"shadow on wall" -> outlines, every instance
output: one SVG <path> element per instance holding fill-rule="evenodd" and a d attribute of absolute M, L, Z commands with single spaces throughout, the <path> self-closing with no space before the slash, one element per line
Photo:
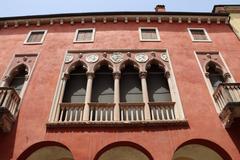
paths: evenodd
<path fill-rule="evenodd" d="M 234 121 L 230 128 L 227 129 L 227 131 L 231 138 L 233 142 L 236 146 L 239 152 L 240 152 L 240 139 L 239 135 L 240 131 L 240 119 L 238 119 L 234 120 Z"/>
<path fill-rule="evenodd" d="M 3 160 L 7 160 L 12 159 L 13 155 L 14 145 L 15 147 L 16 131 L 18 123 L 18 120 L 16 120 L 12 127 L 12 130 L 8 133 L 2 133 L 1 131 L 0 136 L 0 143 L 1 141 L 0 148 L 1 153 L 0 155 L 0 159 Z M 5 154 L 2 154 L 3 153 Z"/>

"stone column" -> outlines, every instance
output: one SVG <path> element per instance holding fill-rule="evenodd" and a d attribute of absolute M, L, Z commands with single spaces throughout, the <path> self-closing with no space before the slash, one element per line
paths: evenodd
<path fill-rule="evenodd" d="M 146 72 L 140 72 L 141 83 L 142 89 L 143 101 L 145 105 L 144 106 L 144 112 L 145 120 L 151 120 L 150 113 L 149 100 L 147 86 L 146 78 L 147 74 Z"/>
<path fill-rule="evenodd" d="M 83 121 L 89 121 L 89 113 L 90 107 L 89 109 L 89 104 L 91 101 L 92 90 L 92 86 L 94 75 L 94 73 L 90 72 L 86 73 L 87 75 L 87 85 L 86 90 L 85 103 L 83 117 Z"/>
<path fill-rule="evenodd" d="M 119 107 L 120 99 L 120 74 L 119 72 L 115 72 L 114 75 L 114 104 L 115 102 L 114 111 L 114 121 L 120 121 L 120 105 Z"/>
<path fill-rule="evenodd" d="M 69 79 L 69 74 L 64 74 L 61 81 L 59 86 L 61 87 L 58 87 L 57 95 L 58 95 L 56 100 L 55 101 L 53 107 L 54 105 L 54 109 L 51 115 L 51 121 L 50 119 L 51 123 L 53 121 L 57 122 L 59 117 L 60 111 L 60 103 L 62 103 L 62 101 L 64 94 L 65 89 L 67 80 Z"/>

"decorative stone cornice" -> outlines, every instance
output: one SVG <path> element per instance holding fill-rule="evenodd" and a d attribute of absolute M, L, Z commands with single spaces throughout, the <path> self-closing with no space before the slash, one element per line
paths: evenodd
<path fill-rule="evenodd" d="M 171 13 L 171 14 L 158 15 L 150 12 L 149 14 L 147 13 L 140 15 L 139 16 L 136 12 L 136 15 L 121 14 L 117 15 L 116 14 L 110 15 L 92 15 L 83 14 L 83 16 L 77 16 L 69 15 L 69 17 L 65 15 L 59 15 L 59 17 L 50 15 L 49 17 L 45 16 L 36 16 L 33 18 L 34 16 L 31 16 L 22 18 L 15 17 L 17 18 L 0 18 L 0 28 L 16 27 L 23 26 L 27 27 L 31 25 L 41 27 L 39 26 L 45 25 L 62 24 L 66 24 L 73 25 L 78 23 L 82 24 L 89 23 L 95 24 L 96 23 L 104 23 L 104 24 L 108 22 L 112 23 L 124 22 L 122 23 L 134 22 L 138 23 L 141 22 L 145 22 L 149 23 L 156 22 L 160 23 L 164 22 L 173 23 L 193 23 L 195 22 L 200 24 L 205 23 L 209 24 L 213 23 L 222 24 L 220 23 L 227 24 L 228 24 L 229 19 L 228 15 L 200 14 L 199 12 L 199 15 L 192 13 L 192 15 L 189 13 L 185 15 L 180 13 L 175 15 Z"/>

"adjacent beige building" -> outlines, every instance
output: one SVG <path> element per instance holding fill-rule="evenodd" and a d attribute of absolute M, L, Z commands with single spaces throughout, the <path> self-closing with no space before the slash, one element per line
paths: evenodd
<path fill-rule="evenodd" d="M 216 13 L 229 13 L 230 20 L 230 24 L 233 30 L 236 34 L 239 39 L 240 39 L 240 5 L 215 5 L 213 9 L 213 12 Z"/>

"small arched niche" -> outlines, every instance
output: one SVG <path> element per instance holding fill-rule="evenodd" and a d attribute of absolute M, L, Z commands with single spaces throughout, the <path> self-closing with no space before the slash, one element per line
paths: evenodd
<path fill-rule="evenodd" d="M 224 160 L 217 152 L 210 148 L 206 146 L 198 144 L 188 144 L 181 147 L 175 152 L 173 157 L 172 160 Z"/>
<path fill-rule="evenodd" d="M 223 72 L 222 68 L 218 64 L 211 61 L 208 63 L 207 63 L 206 67 L 206 71 L 208 75 L 209 80 L 214 90 L 215 90 L 220 83 L 224 83 L 225 81 L 223 74 Z"/>
<path fill-rule="evenodd" d="M 124 66 L 121 70 L 120 88 L 120 101 L 122 102 L 139 103 L 139 102 L 142 103 L 143 101 L 142 93 L 141 82 L 139 76 L 139 69 L 135 67 L 133 63 L 129 62 L 126 62 L 126 63 Z"/>
<path fill-rule="evenodd" d="M 26 160 L 73 160 L 73 157 L 71 152 L 67 149 L 63 147 L 59 146 L 44 146 L 46 147 L 39 148 L 39 149 L 35 151 L 26 158 Z"/>
<path fill-rule="evenodd" d="M 129 146 L 117 146 L 112 148 L 111 148 L 100 155 L 100 157 L 96 160 L 149 160 L 148 156 L 146 154 L 139 150 L 133 147 Z"/>
<path fill-rule="evenodd" d="M 112 103 L 114 98 L 114 82 L 113 77 L 112 70 L 107 63 L 102 63 L 99 68 L 95 71 L 95 77 L 93 83 L 93 88 L 92 99 L 91 97 L 92 102 L 108 103 Z"/>
<path fill-rule="evenodd" d="M 64 93 L 63 99 L 62 101 L 66 103 L 82 103 L 85 101 L 86 87 L 87 83 L 86 70 L 81 63 L 77 63 L 70 72 L 68 76 L 68 77 L 65 88 Z"/>
<path fill-rule="evenodd" d="M 148 91 L 149 101 L 152 102 L 171 101 L 171 96 L 169 87 L 168 80 L 166 76 L 165 70 L 158 62 L 154 61 L 153 61 L 148 65 L 147 72 L 147 81 Z"/>
<path fill-rule="evenodd" d="M 26 65 L 22 64 L 23 65 L 20 65 L 16 67 L 11 71 L 9 81 L 8 79 L 7 86 L 15 89 L 18 94 L 20 94 L 26 80 L 28 73 L 28 67 Z"/>

